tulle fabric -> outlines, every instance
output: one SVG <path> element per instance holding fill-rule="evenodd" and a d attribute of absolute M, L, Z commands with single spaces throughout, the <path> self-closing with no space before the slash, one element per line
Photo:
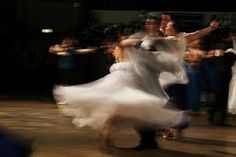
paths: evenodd
<path fill-rule="evenodd" d="M 138 53 L 129 53 L 134 51 L 128 51 L 124 53 L 129 55 L 129 59 L 136 68 L 136 71 L 141 74 L 149 73 L 153 74 L 152 70 L 150 69 L 156 69 L 157 73 L 161 86 L 161 87 L 165 88 L 170 85 L 175 83 L 184 84 L 188 83 L 188 78 L 184 69 L 182 65 L 183 63 L 183 57 L 185 52 L 186 46 L 186 39 L 181 37 L 177 38 L 175 37 L 171 37 L 165 38 L 159 37 L 161 38 L 153 39 L 147 39 L 143 41 L 140 43 L 141 50 L 136 50 L 140 52 Z M 150 79 L 146 80 L 146 78 L 152 78 L 151 75 L 148 77 L 144 78 L 144 74 L 139 76 L 144 80 L 143 83 L 150 82 L 151 80 Z M 140 62 L 143 65 L 148 65 L 145 67 L 153 67 L 151 68 L 143 68 L 139 66 Z M 147 88 L 150 89 L 155 86 L 151 84 L 146 84 Z M 155 89 L 153 90 L 157 91 L 159 90 Z M 158 89 L 160 89 L 159 86 Z"/>
<path fill-rule="evenodd" d="M 229 85 L 229 89 L 228 104 L 228 111 L 233 114 L 236 114 L 236 61 L 232 67 L 232 77 Z"/>
<path fill-rule="evenodd" d="M 54 97 L 63 113 L 69 116 L 73 117 L 73 123 L 78 127 L 88 126 L 97 129 L 102 129 L 112 117 L 119 117 L 120 122 L 118 127 L 129 127 L 148 126 L 166 128 L 175 126 L 183 122 L 186 116 L 185 112 L 166 108 L 165 107 L 168 101 L 168 96 L 163 89 L 163 86 L 171 83 L 180 82 L 185 83 L 188 81 L 186 75 L 182 66 L 172 53 L 166 52 L 164 50 L 160 51 L 150 52 L 136 47 L 132 45 L 133 46 L 125 46 L 124 51 L 125 58 L 122 62 L 111 65 L 110 74 L 94 82 L 82 85 L 63 87 L 65 86 L 55 86 L 54 91 Z M 168 72 L 168 75 L 173 75 L 174 80 L 168 81 L 167 77 L 163 79 L 165 83 L 161 84 L 159 79 L 162 72 Z"/>

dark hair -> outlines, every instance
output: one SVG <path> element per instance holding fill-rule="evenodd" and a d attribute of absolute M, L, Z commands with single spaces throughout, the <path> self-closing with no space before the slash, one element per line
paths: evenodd
<path fill-rule="evenodd" d="M 147 19 L 153 19 L 156 23 L 156 24 L 160 25 L 161 21 L 160 17 L 154 16 L 149 15 L 149 17 L 148 15 L 145 21 L 146 23 Z"/>
<path fill-rule="evenodd" d="M 146 19 L 154 19 L 156 21 L 161 21 L 161 18 L 158 16 L 149 15 L 149 17 L 148 15 Z"/>
<path fill-rule="evenodd" d="M 176 31 L 176 32 L 180 33 L 178 32 L 183 32 L 187 30 L 185 29 L 186 27 L 183 23 L 174 21 L 173 22 L 172 26 Z"/>
<path fill-rule="evenodd" d="M 71 40 L 73 42 L 73 46 L 78 46 L 78 41 L 79 43 L 78 38 L 75 34 L 66 34 L 65 36 L 64 34 L 63 40 L 68 39 L 66 40 Z"/>
<path fill-rule="evenodd" d="M 116 42 L 119 38 L 120 32 L 120 28 L 117 26 L 115 25 L 111 25 L 113 26 L 110 26 L 106 28 L 105 27 L 104 34 L 104 40 L 110 42 Z"/>
<path fill-rule="evenodd" d="M 172 19 L 172 17 L 171 13 L 167 12 L 162 12 L 161 11 L 160 16 L 163 15 L 169 15 Z"/>

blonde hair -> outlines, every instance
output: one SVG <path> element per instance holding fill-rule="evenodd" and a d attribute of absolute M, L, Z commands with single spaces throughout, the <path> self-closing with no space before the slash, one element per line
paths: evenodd
<path fill-rule="evenodd" d="M 118 64 L 118 62 L 122 62 L 123 61 L 124 49 L 124 48 L 120 46 L 116 46 L 114 49 L 114 54 L 113 54 L 115 58 L 115 60 Z"/>
<path fill-rule="evenodd" d="M 125 39 L 121 41 L 120 41 L 119 45 L 116 46 L 114 50 L 114 54 L 113 54 L 115 58 L 116 62 L 122 62 L 124 58 L 125 54 L 124 53 L 124 48 L 127 47 L 132 47 L 137 45 L 141 40 L 139 39 Z"/>

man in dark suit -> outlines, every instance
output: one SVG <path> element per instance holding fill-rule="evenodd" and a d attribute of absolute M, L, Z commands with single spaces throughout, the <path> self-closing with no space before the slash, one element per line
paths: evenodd
<path fill-rule="evenodd" d="M 139 127 L 141 128 L 136 128 L 136 132 L 138 133 L 140 138 L 139 145 L 136 145 L 138 146 L 131 148 L 134 150 L 145 150 L 158 149 L 158 146 L 156 142 L 156 130 L 155 128 L 147 127 Z M 145 32 L 141 33 L 137 33 L 129 37 L 132 38 L 136 38 L 138 35 L 138 38 L 147 39 L 152 38 L 150 39 L 157 38 L 163 36 L 162 32 L 160 30 L 160 23 L 161 21 L 159 17 L 153 16 L 148 16 L 145 22 Z M 147 50 L 151 50 L 151 47 L 141 47 Z"/>

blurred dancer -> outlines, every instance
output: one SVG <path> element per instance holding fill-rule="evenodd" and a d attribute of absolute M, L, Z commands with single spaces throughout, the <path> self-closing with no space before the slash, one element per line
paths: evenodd
<path fill-rule="evenodd" d="M 64 86 L 57 86 L 54 90 L 54 96 L 57 101 L 65 101 L 66 103 L 59 106 L 66 115 L 73 117 L 73 123 L 78 127 L 89 126 L 94 129 L 99 130 L 99 136 L 102 142 L 110 147 L 113 134 L 117 131 L 125 127 L 144 128 L 167 128 L 171 127 L 176 128 L 182 128 L 188 125 L 190 118 L 188 114 L 182 111 L 164 108 L 168 102 L 168 97 L 162 88 L 158 79 L 161 72 L 164 71 L 168 71 L 177 77 L 181 81 L 185 82 L 184 70 L 181 64 L 172 59 L 174 54 L 181 50 L 178 46 L 183 46 L 179 40 L 174 40 L 161 38 L 152 41 L 156 48 L 156 52 L 150 52 L 140 48 L 141 40 L 137 39 L 128 39 L 124 40 L 119 44 L 122 55 L 121 56 L 121 62 L 113 64 L 110 69 L 110 74 L 94 82 L 82 85 L 66 87 Z M 145 149 L 153 149 L 153 146 L 145 146 Z"/>

